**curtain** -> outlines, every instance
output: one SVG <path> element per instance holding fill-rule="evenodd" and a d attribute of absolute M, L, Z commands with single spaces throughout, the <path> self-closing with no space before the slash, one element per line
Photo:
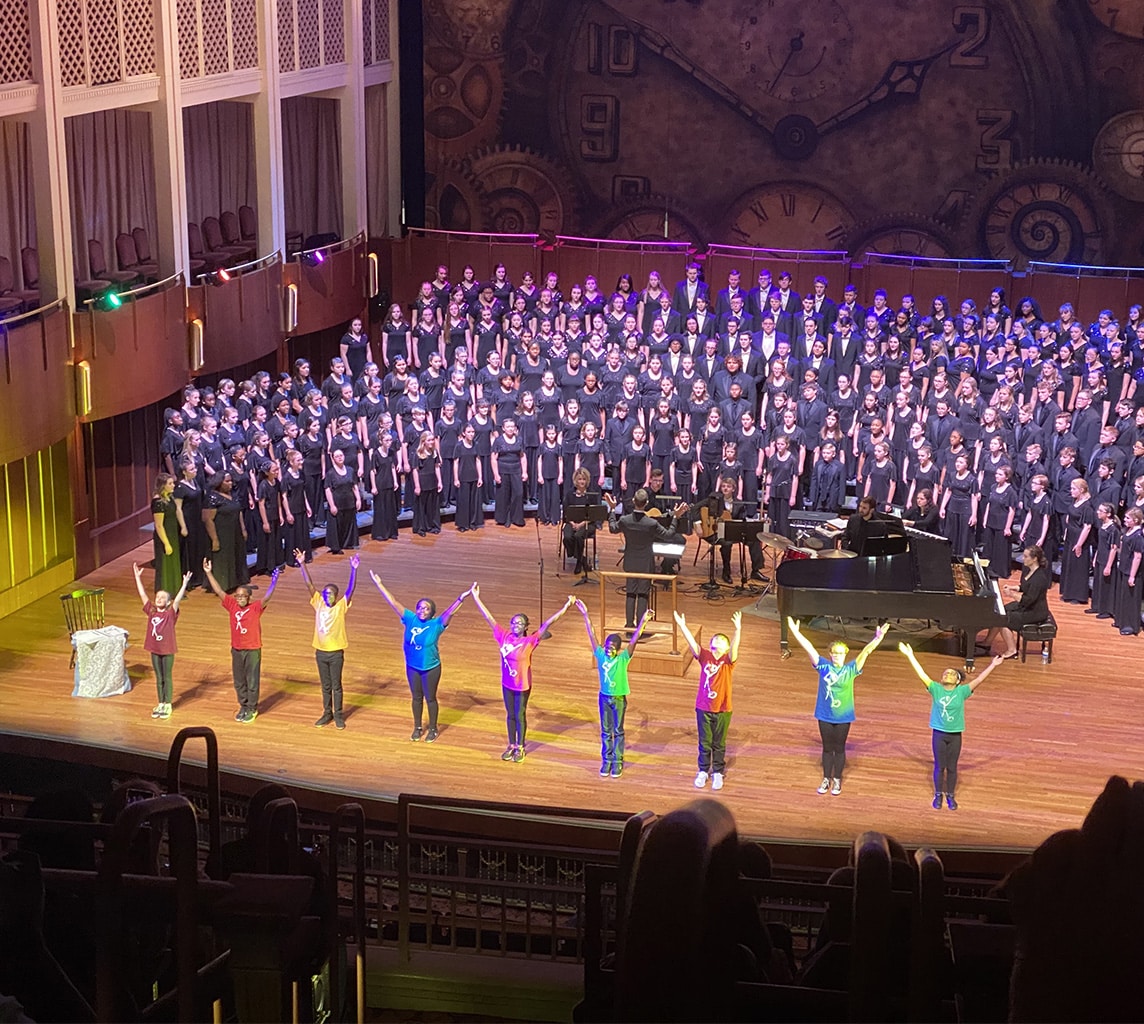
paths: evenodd
<path fill-rule="evenodd" d="M 0 256 L 6 256 L 11 262 L 16 282 L 22 282 L 21 251 L 24 247 L 37 245 L 34 188 L 28 126 L 25 122 L 0 120 Z"/>
<path fill-rule="evenodd" d="M 282 101 L 282 127 L 284 212 L 286 232 L 300 231 L 305 239 L 311 235 L 331 232 L 342 238 L 340 133 L 337 101 L 309 96 L 289 97 Z"/>
<path fill-rule="evenodd" d="M 216 102 L 184 108 L 183 118 L 188 220 L 199 224 L 206 216 L 216 216 L 225 211 L 237 212 L 241 205 L 256 207 L 257 190 L 252 108 L 250 104 L 238 102 Z"/>
<path fill-rule="evenodd" d="M 117 268 L 114 242 L 117 234 L 142 226 L 147 232 L 154 253 L 157 239 L 157 221 L 155 209 L 155 181 L 150 113 L 135 110 L 115 109 L 67 118 L 65 125 L 67 159 L 77 280 L 90 279 L 87 240 L 96 239 L 102 242 L 108 267 Z"/>
<path fill-rule="evenodd" d="M 391 86 L 379 85 L 365 89 L 365 133 L 367 174 L 366 178 L 367 200 L 367 227 L 370 237 L 386 237 L 389 233 L 389 190 L 386 91 Z"/>

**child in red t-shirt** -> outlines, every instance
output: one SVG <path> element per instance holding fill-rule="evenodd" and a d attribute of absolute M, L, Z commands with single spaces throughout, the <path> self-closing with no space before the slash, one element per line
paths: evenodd
<path fill-rule="evenodd" d="M 224 592 L 212 574 L 212 561 L 204 558 L 203 566 L 208 585 L 220 600 L 223 608 L 228 614 L 231 638 L 232 669 L 233 683 L 240 707 L 234 716 L 235 722 L 251 723 L 257 718 L 260 689 L 260 673 L 262 644 L 261 617 L 272 596 L 282 569 L 275 568 L 265 595 L 261 600 L 254 600 L 252 588 L 248 585 L 239 585 L 231 595 Z"/>
<path fill-rule="evenodd" d="M 177 648 L 175 630 L 180 605 L 192 576 L 190 572 L 184 574 L 181 588 L 173 598 L 166 590 L 157 590 L 153 600 L 148 597 L 142 583 L 142 568 L 135 562 L 133 568 L 137 590 L 148 621 L 143 648 L 150 653 L 157 684 L 158 702 L 151 715 L 152 719 L 168 719 L 172 712 L 173 683 L 172 674 L 174 659 Z"/>
<path fill-rule="evenodd" d="M 732 614 L 733 632 L 730 638 L 722 633 L 713 634 L 707 649 L 701 648 L 688 627 L 682 613 L 675 613 L 675 618 L 694 656 L 700 663 L 700 675 L 696 700 L 696 713 L 698 733 L 698 771 L 694 781 L 695 788 L 704 788 L 709 777 L 714 791 L 724 788 L 726 741 L 732 713 L 732 687 L 733 667 L 738 658 L 741 635 L 741 610 Z"/>

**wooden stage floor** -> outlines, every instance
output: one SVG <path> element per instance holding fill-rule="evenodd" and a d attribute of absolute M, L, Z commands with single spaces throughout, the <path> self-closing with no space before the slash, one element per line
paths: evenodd
<path fill-rule="evenodd" d="M 410 713 L 397 620 L 367 577 L 373 568 L 407 605 L 427 594 L 442 608 L 473 579 L 481 580 L 483 599 L 503 623 L 518 609 L 540 621 L 537 532 L 531 520 L 523 530 L 495 527 L 461 536 L 448 527 L 441 536 L 364 543 L 358 593 L 351 611 L 345 676 L 347 730 L 312 727 L 321 709 L 306 590 L 297 572 L 288 569 L 265 616 L 261 714 L 255 724 L 236 724 L 226 618 L 214 597 L 199 590 L 186 599 L 179 624 L 174 713 L 168 722 L 150 719 L 155 687 L 141 639 L 144 622 L 133 587 L 130 556 L 108 564 L 82 582 L 107 588 L 107 622 L 129 629 L 132 693 L 102 700 L 72 699 L 68 640 L 58 599 L 51 595 L 0 623 L 0 748 L 6 732 L 68 740 L 108 748 L 164 755 L 177 728 L 204 723 L 216 729 L 224 770 L 352 794 L 382 797 L 407 792 L 617 810 L 668 810 L 695 797 L 694 665 L 683 679 L 635 674 L 627 719 L 627 759 L 622 780 L 600 780 L 596 680 L 581 619 L 573 608 L 536 653 L 526 761 L 503 764 L 504 727 L 497 654 L 488 630 L 471 602 L 462 608 L 442 641 L 441 737 L 434 745 L 410 743 Z M 957 812 L 932 810 L 929 698 L 890 641 L 871 657 L 860 679 L 844 789 L 840 797 L 818 796 L 820 746 L 813 710 L 816 678 L 802 651 L 782 662 L 774 613 L 753 614 L 753 597 L 703 599 L 704 563 L 692 568 L 689 547 L 681 580 L 683 610 L 705 633 L 727 628 L 732 610 L 746 609 L 724 800 L 746 834 L 775 839 L 845 844 L 867 827 L 887 832 L 908 845 L 1013 850 L 1033 848 L 1054 830 L 1077 826 L 1110 773 L 1144 777 L 1144 736 L 1140 713 L 1140 638 L 1122 638 L 1104 623 L 1050 597 L 1061 628 L 1053 663 L 1007 661 L 982 686 L 968 705 Z M 558 570 L 555 528 L 542 527 L 545 612 L 574 592 L 596 613 L 599 591 Z M 321 552 L 311 568 L 316 583 L 346 581 L 349 559 Z M 919 654 L 933 676 L 957 660 L 937 649 Z M 614 565 L 618 538 L 600 535 L 600 565 Z M 826 633 L 809 632 L 821 650 L 830 641 Z M 869 633 L 853 624 L 851 647 Z"/>

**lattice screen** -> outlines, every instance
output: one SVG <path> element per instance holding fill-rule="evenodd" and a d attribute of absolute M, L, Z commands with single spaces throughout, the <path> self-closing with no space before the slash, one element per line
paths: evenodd
<path fill-rule="evenodd" d="M 5 42 L 0 48 L 0 83 L 12 83 L 32 81 L 29 11 L 28 0 L 0 0 L 0 24 L 5 25 Z"/>
<path fill-rule="evenodd" d="M 297 66 L 297 59 L 295 51 L 294 14 L 294 0 L 280 0 L 278 7 L 279 63 L 280 72 L 285 73 L 295 70 Z"/>
<path fill-rule="evenodd" d="M 257 25 L 257 9 L 256 0 L 231 0 L 231 39 L 233 51 L 233 66 L 235 70 L 258 67 L 259 62 L 259 49 Z"/>
<path fill-rule="evenodd" d="M 88 47 L 89 51 L 88 85 L 100 85 L 122 81 L 121 48 L 116 0 L 87 0 Z"/>
<path fill-rule="evenodd" d="M 179 44 L 179 70 L 181 79 L 191 79 L 200 77 L 202 73 L 199 57 L 198 11 L 195 0 L 177 0 L 176 12 Z"/>
<path fill-rule="evenodd" d="M 297 0 L 297 22 L 299 69 L 318 67 L 322 64 L 320 7 L 321 0 Z"/>
<path fill-rule="evenodd" d="M 66 87 L 85 84 L 87 76 L 85 9 L 82 0 L 59 0 L 57 9 L 60 41 L 60 52 L 62 85 Z"/>
<path fill-rule="evenodd" d="M 390 59 L 391 55 L 390 46 L 390 5 L 389 0 L 374 0 L 375 14 L 374 53 L 375 61 L 379 62 Z"/>
<path fill-rule="evenodd" d="M 230 61 L 227 16 L 227 0 L 202 0 L 201 11 L 203 67 L 205 76 L 225 73 L 230 70 Z"/>
<path fill-rule="evenodd" d="M 154 25 L 154 16 L 152 0 L 122 0 L 122 15 L 123 69 L 126 77 L 156 74 L 156 55 Z"/>
<path fill-rule="evenodd" d="M 343 63 L 345 59 L 344 13 L 343 0 L 323 0 L 322 15 L 323 64 Z"/>

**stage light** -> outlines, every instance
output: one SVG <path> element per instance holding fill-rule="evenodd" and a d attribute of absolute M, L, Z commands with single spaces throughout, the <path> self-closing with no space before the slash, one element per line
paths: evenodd
<path fill-rule="evenodd" d="M 215 287 L 221 287 L 232 279 L 229 271 L 225 268 L 218 268 L 217 270 L 204 276 L 207 283 Z"/>
<path fill-rule="evenodd" d="M 103 311 L 112 311 L 122 307 L 122 300 L 118 294 L 113 290 L 107 290 L 98 298 L 95 305 L 99 309 Z"/>
<path fill-rule="evenodd" d="M 325 256 L 322 250 L 311 250 L 301 254 L 301 259 L 303 264 L 310 267 L 318 266 L 325 262 Z"/>

